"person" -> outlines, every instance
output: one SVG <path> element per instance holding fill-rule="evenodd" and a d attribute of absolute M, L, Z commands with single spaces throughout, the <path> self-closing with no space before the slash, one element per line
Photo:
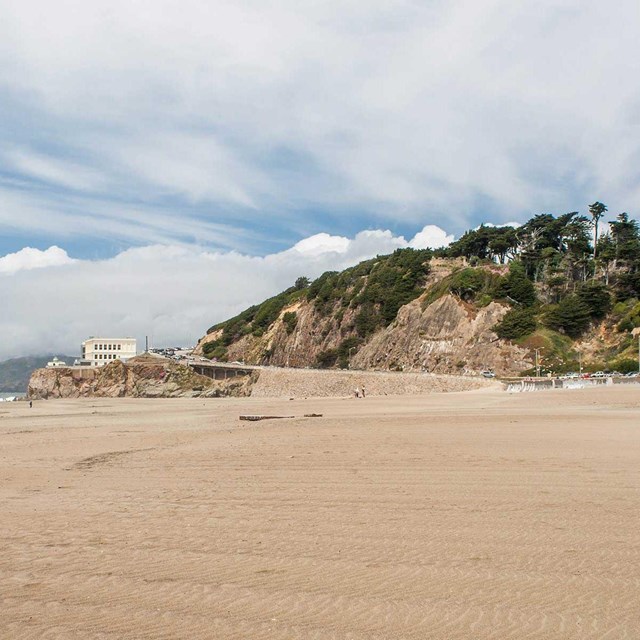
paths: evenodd
<path fill-rule="evenodd" d="M 354 389 L 354 394 L 355 398 L 359 398 L 359 389 L 357 388 Z"/>
<path fill-rule="evenodd" d="M 361 389 L 362 397 L 363 398 L 365 398 L 365 389 L 364 384 Z"/>
<path fill-rule="evenodd" d="M 29 404 L 29 408 L 32 408 L 33 404 L 33 403 L 30 399 Z"/>

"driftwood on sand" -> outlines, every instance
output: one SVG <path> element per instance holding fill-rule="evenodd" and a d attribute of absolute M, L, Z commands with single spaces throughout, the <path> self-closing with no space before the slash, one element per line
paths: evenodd
<path fill-rule="evenodd" d="M 295 418 L 295 416 L 258 415 L 240 415 L 239 418 L 240 420 L 249 421 L 257 421 L 271 419 L 278 419 Z"/>

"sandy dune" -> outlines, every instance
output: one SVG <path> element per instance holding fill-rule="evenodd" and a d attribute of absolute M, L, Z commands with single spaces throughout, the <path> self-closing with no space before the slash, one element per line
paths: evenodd
<path fill-rule="evenodd" d="M 69 400 L 0 406 L 0 638 L 5 639 L 334 639 L 639 639 L 640 631 L 640 388 L 610 388 L 513 395 L 492 391 L 395 398 L 280 400 Z M 239 423 L 239 413 L 296 414 L 323 412 L 324 418 Z"/>

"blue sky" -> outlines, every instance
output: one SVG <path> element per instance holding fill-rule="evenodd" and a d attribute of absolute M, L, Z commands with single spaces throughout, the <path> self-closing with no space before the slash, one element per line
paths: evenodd
<path fill-rule="evenodd" d="M 56 245 L 72 259 L 108 270 L 123 252 L 150 247 L 176 247 L 198 254 L 236 254 L 266 258 L 286 251 L 305 238 L 324 234 L 354 240 L 362 230 L 389 231 L 402 247 L 427 225 L 435 225 L 455 236 L 483 222 L 523 221 L 534 213 L 585 210 L 596 198 L 608 204 L 612 215 L 625 209 L 635 218 L 640 200 L 640 4 L 630 0 L 609 4 L 580 0 L 410 0 L 280 1 L 70 0 L 53 5 L 43 0 L 4 0 L 0 19 L 0 260 L 30 247 L 40 250 L 4 261 L 14 285 L 25 270 L 35 279 L 60 266 Z M 247 291 L 244 299 L 227 307 L 224 290 L 213 292 L 223 304 L 201 313 L 198 323 L 272 291 L 268 288 Z M 70 305 L 81 305 L 82 292 L 66 292 Z M 153 325 L 158 314 L 153 311 L 135 326 Z"/>

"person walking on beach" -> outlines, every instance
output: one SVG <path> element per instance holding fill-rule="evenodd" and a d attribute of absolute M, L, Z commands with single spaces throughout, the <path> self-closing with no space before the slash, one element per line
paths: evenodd
<path fill-rule="evenodd" d="M 33 404 L 33 403 L 30 399 L 29 404 L 29 408 L 32 408 Z"/>
<path fill-rule="evenodd" d="M 358 388 L 355 388 L 354 390 L 354 394 L 355 398 L 359 398 L 360 397 L 360 393 Z"/>
<path fill-rule="evenodd" d="M 365 389 L 364 384 L 361 389 L 362 397 L 363 398 L 365 398 Z"/>

